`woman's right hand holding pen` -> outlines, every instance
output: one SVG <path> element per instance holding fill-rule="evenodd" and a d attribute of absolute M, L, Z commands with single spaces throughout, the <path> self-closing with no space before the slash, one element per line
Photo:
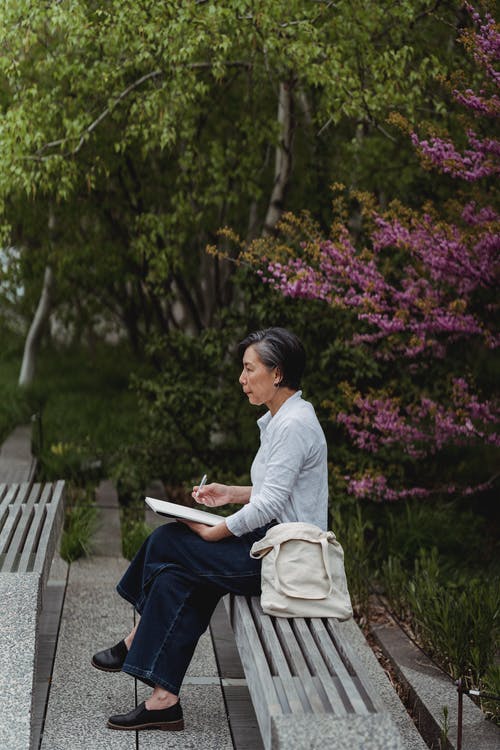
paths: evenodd
<path fill-rule="evenodd" d="M 210 483 L 193 487 L 192 497 L 196 500 L 197 503 L 212 507 L 221 506 L 232 502 L 229 486 L 217 483 Z"/>
<path fill-rule="evenodd" d="M 252 488 L 243 486 L 230 486 L 218 483 L 212 483 L 201 486 L 201 482 L 199 487 L 194 485 L 192 495 L 198 504 L 203 504 L 210 507 L 216 507 L 232 503 L 241 504 L 246 504 L 249 500 Z"/>

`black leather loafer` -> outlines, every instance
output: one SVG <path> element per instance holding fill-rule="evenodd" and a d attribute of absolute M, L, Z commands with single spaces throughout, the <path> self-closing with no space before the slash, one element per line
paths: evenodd
<path fill-rule="evenodd" d="M 168 708 L 160 710 L 148 710 L 143 701 L 141 704 L 127 714 L 111 716 L 106 724 L 110 728 L 120 730 L 132 730 L 155 729 L 170 731 L 178 731 L 184 729 L 184 725 L 182 709 L 179 702 Z"/>
<path fill-rule="evenodd" d="M 110 672 L 116 672 L 120 671 L 127 656 L 128 650 L 124 640 L 112 647 L 97 653 L 93 656 L 91 662 L 94 667 L 103 671 Z"/>

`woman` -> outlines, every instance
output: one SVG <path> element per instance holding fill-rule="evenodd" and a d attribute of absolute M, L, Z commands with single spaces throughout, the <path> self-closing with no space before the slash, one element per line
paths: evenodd
<path fill-rule="evenodd" d="M 123 671 L 140 679 L 153 688 L 151 697 L 128 713 L 109 717 L 109 728 L 133 730 L 155 728 L 174 731 L 184 727 L 179 695 L 182 682 L 199 638 L 207 627 L 218 600 L 227 593 L 259 595 L 261 561 L 252 559 L 249 553 L 253 543 L 263 537 L 270 526 L 277 522 L 305 521 L 326 529 L 328 494 L 326 441 L 312 405 L 301 398 L 300 383 L 305 364 L 305 352 L 299 339 L 287 330 L 275 327 L 249 334 L 239 345 L 243 366 L 239 381 L 251 404 L 267 406 L 268 410 L 258 421 L 261 434 L 261 444 L 251 467 L 252 487 L 229 486 L 214 483 L 192 489 L 196 501 L 212 507 L 232 503 L 241 504 L 242 508 L 214 526 L 185 521 L 166 524 L 153 531 L 133 560 L 117 587 L 118 593 L 132 604 L 141 616 L 139 623 L 120 643 L 93 656 L 92 665 L 104 671 Z"/>

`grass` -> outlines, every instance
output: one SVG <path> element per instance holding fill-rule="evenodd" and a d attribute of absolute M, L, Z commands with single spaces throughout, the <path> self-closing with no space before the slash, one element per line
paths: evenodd
<path fill-rule="evenodd" d="M 0 442 L 3 442 L 10 432 L 19 424 L 28 422 L 32 413 L 31 407 L 25 391 L 17 386 L 22 356 L 22 342 L 17 336 L 2 328 L 0 334 L 2 342 L 0 356 Z"/>
<path fill-rule="evenodd" d="M 80 480 L 101 465 L 104 472 L 124 446 L 133 442 L 137 433 L 137 400 L 129 385 L 130 373 L 141 369 L 141 365 L 133 361 L 126 346 L 97 346 L 92 353 L 82 347 L 63 348 L 50 345 L 42 348 L 38 359 L 35 381 L 29 388 L 19 388 L 17 382 L 22 356 L 23 339 L 1 328 L 2 345 L 0 356 L 0 441 L 18 424 L 29 421 L 34 413 L 40 417 L 33 435 L 39 461 L 39 478 L 45 480 L 62 478 Z"/>
<path fill-rule="evenodd" d="M 61 556 L 66 562 L 71 563 L 83 556 L 88 556 L 91 552 L 91 539 L 96 527 L 97 511 L 94 501 L 93 488 L 82 489 L 71 484 L 67 487 L 64 525 L 60 549 Z"/>
<path fill-rule="evenodd" d="M 122 522 L 122 552 L 124 557 L 129 560 L 132 560 L 138 550 L 153 530 L 143 519 L 129 519 Z"/>

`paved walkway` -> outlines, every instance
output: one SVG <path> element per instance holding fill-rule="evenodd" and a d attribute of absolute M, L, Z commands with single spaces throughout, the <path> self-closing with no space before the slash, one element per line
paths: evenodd
<path fill-rule="evenodd" d="M 150 689 L 125 674 L 105 674 L 90 666 L 90 656 L 97 650 L 121 639 L 134 623 L 133 609 L 115 593 L 114 586 L 128 562 L 121 556 L 121 537 L 118 499 L 112 483 L 105 481 L 97 488 L 98 526 L 94 536 L 92 557 L 68 565 L 56 554 L 51 569 L 39 622 L 36 675 L 33 690 L 33 713 L 31 750 L 96 750 L 166 748 L 216 748 L 220 750 L 261 750 L 262 746 L 258 727 L 234 641 L 223 605 L 218 608 L 210 630 L 201 639 L 186 678 L 182 699 L 186 724 L 185 731 L 177 733 L 155 732 L 120 732 L 106 728 L 106 720 L 111 713 L 127 710 L 144 700 Z M 32 481 L 37 463 L 31 453 L 31 425 L 23 425 L 15 429 L 0 448 L 0 484 Z M 161 498 L 162 486 L 153 484 L 147 493 Z M 150 512 L 145 519 L 152 527 L 163 521 Z"/>
<path fill-rule="evenodd" d="M 49 592 L 55 593 L 63 585 L 65 593 L 58 632 L 54 636 L 55 622 L 53 615 L 42 636 L 41 654 L 46 666 L 50 663 L 50 648 L 58 642 L 52 674 L 45 672 L 38 680 L 37 730 L 31 750 L 158 750 L 162 748 L 236 750 L 259 750 L 262 746 L 242 669 L 223 606 L 219 607 L 211 629 L 201 639 L 187 674 L 181 696 L 186 727 L 182 733 L 110 731 L 105 724 L 110 714 L 129 710 L 147 697 L 151 689 L 123 673 L 107 674 L 94 669 L 89 663 L 92 653 L 120 640 L 134 623 L 134 609 L 116 594 L 115 585 L 128 563 L 119 555 L 116 494 L 110 482 L 103 482 L 98 489 L 97 498 L 101 522 L 94 539 L 94 555 L 68 566 L 56 557 L 49 581 Z M 49 697 L 45 713 L 42 707 L 44 688 Z M 44 671 L 44 665 L 39 662 L 39 672 Z"/>
<path fill-rule="evenodd" d="M 115 583 L 128 564 L 122 558 L 91 557 L 72 564 L 70 568 L 47 710 L 41 745 L 41 750 L 142 750 L 168 748 L 213 748 L 232 750 L 233 746 L 214 654 L 209 633 L 201 639 L 186 679 L 182 697 L 186 726 L 185 732 L 176 733 L 154 732 L 123 732 L 106 728 L 106 719 L 114 712 L 125 712 L 145 699 L 151 690 L 123 673 L 107 674 L 94 669 L 89 663 L 92 652 L 120 640 L 134 626 L 133 608 L 113 593 Z"/>
<path fill-rule="evenodd" d="M 36 467 L 36 461 L 31 453 L 31 441 L 32 429 L 31 425 L 20 425 L 14 430 L 0 447 L 0 483 L 18 483 L 29 481 L 33 478 Z"/>

